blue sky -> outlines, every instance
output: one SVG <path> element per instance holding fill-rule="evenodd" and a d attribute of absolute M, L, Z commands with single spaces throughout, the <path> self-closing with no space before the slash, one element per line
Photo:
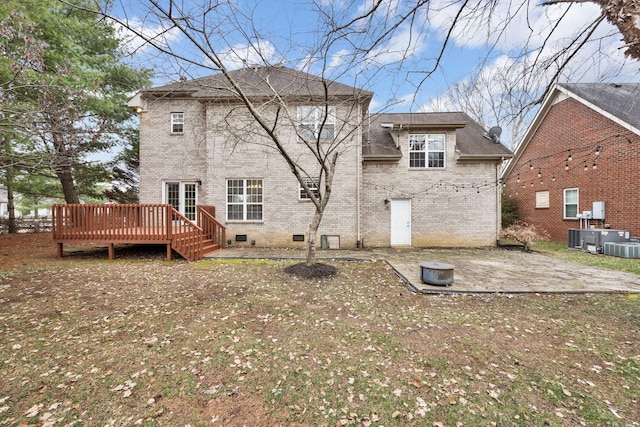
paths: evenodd
<path fill-rule="evenodd" d="M 445 36 L 461 2 L 453 0 L 433 0 L 426 3 L 410 22 L 401 23 L 371 50 L 364 52 L 357 50 L 389 29 L 416 1 L 384 0 L 368 21 L 351 26 L 354 31 L 337 40 L 327 50 L 317 50 L 326 39 L 324 20 L 345 23 L 360 15 L 379 0 L 326 0 L 304 1 L 274 0 L 237 1 L 211 10 L 206 16 L 212 24 L 206 37 L 196 36 L 221 55 L 227 67 L 238 68 L 246 64 L 280 64 L 317 74 L 324 73 L 328 78 L 375 92 L 371 110 L 407 111 L 462 110 L 446 96 L 452 87 L 479 73 L 491 80 L 497 75 L 527 75 L 526 79 L 518 78 L 513 86 L 524 91 L 534 92 L 547 83 L 555 70 L 553 66 L 541 66 L 522 73 L 532 63 L 553 57 L 570 38 L 586 33 L 588 24 L 600 15 L 600 7 L 590 3 L 542 6 L 537 2 L 514 0 L 494 3 L 494 8 L 471 12 L 474 7 L 491 4 L 486 1 L 470 1 L 463 20 L 452 34 L 441 63 L 433 73 L 427 74 L 441 50 Z M 155 69 L 155 84 L 162 84 L 177 80 L 181 75 L 190 78 L 215 72 L 206 66 L 208 62 L 183 33 L 169 29 L 167 21 L 156 17 L 148 0 L 118 0 L 112 13 L 147 35 L 156 35 L 159 42 L 193 62 L 169 59 L 135 37 L 129 37 L 128 47 L 137 53 L 131 60 Z M 604 20 L 596 29 L 590 39 L 561 74 L 559 80 L 565 82 L 637 82 L 640 63 L 623 58 L 619 33 Z M 178 9 L 192 15 L 199 26 L 203 20 L 202 6 L 217 1 L 203 0 L 175 0 Z M 169 0 L 159 0 L 161 6 L 168 8 Z"/>

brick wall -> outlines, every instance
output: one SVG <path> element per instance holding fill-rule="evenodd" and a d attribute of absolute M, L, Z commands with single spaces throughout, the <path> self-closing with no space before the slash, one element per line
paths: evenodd
<path fill-rule="evenodd" d="M 431 129 L 429 133 L 446 133 L 446 169 L 410 170 L 408 166 L 408 132 L 401 132 L 399 137 L 403 158 L 398 162 L 365 162 L 363 174 L 364 185 L 363 224 L 365 246 L 381 247 L 389 246 L 391 235 L 391 204 L 383 201 L 394 199 L 411 199 L 411 234 L 412 246 L 423 247 L 492 246 L 496 244 L 497 236 L 498 211 L 497 207 L 498 189 L 496 185 L 496 164 L 491 162 L 461 163 L 456 162 L 455 145 L 455 131 Z"/>
<path fill-rule="evenodd" d="M 216 206 L 216 215 L 227 227 L 227 235 L 234 245 L 250 245 L 253 240 L 258 247 L 306 247 L 308 229 L 316 207 L 308 200 L 299 201 L 299 183 L 280 154 L 273 148 L 273 144 L 242 106 L 216 103 L 203 104 L 190 100 L 164 100 L 149 103 L 141 118 L 141 203 L 162 203 L 162 183 L 167 180 L 203 180 L 198 189 L 198 204 Z M 361 107 L 348 104 L 338 104 L 336 113 L 341 119 L 337 126 L 343 141 L 338 149 L 339 155 L 331 195 L 317 236 L 320 247 L 322 234 L 340 236 L 340 247 L 355 247 L 358 239 L 358 213 L 356 199 L 358 192 L 361 133 L 352 130 L 362 122 Z M 252 222 L 226 221 L 226 179 L 263 179 L 263 220 Z M 298 141 L 290 120 L 282 112 L 277 132 L 292 153 L 294 160 L 308 170 L 311 176 L 319 176 L 319 166 L 302 143 Z M 180 137 L 169 133 L 169 114 L 178 111 L 185 112 L 185 133 Z M 235 242 L 235 234 L 247 235 L 247 243 Z M 305 242 L 293 242 L 293 234 L 305 234 Z M 273 119 L 275 110 L 263 109 L 262 113 Z M 295 116 L 297 110 L 295 105 L 290 105 L 291 114 Z"/>
<path fill-rule="evenodd" d="M 639 160 L 640 150 L 640 137 L 574 99 L 569 98 L 560 101 L 551 107 L 510 174 L 506 186 L 507 197 L 515 201 L 522 219 L 548 231 L 553 241 L 567 242 L 567 229 L 579 227 L 579 220 L 563 220 L 563 190 L 569 188 L 579 188 L 579 212 L 592 210 L 593 201 L 605 201 L 605 221 L 591 221 L 590 225 L 600 228 L 606 225 L 612 229 L 629 230 L 633 236 L 640 236 L 640 176 Z M 549 191 L 549 208 L 536 208 L 535 199 L 538 191 Z M 596 155 L 597 146 L 601 147 L 600 154 Z M 572 160 L 567 160 L 570 152 Z M 568 163 L 569 171 L 564 169 Z M 597 168 L 592 169 L 595 161 Z"/>

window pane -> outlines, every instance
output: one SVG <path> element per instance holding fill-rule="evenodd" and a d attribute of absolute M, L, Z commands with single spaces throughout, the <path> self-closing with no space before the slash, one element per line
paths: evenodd
<path fill-rule="evenodd" d="M 247 220 L 262 220 L 262 205 L 248 205 L 247 208 Z"/>
<path fill-rule="evenodd" d="M 444 167 L 444 153 L 442 152 L 429 152 L 429 162 L 428 167 L 431 167 L 440 168 Z"/>
<path fill-rule="evenodd" d="M 428 148 L 431 151 L 444 151 L 444 135 L 429 135 Z"/>
<path fill-rule="evenodd" d="M 568 218 L 573 218 L 577 217 L 577 205 L 573 204 L 574 205 L 566 205 L 566 212 L 565 216 Z"/>
<path fill-rule="evenodd" d="M 172 205 L 174 209 L 179 210 L 180 201 L 179 192 L 179 183 L 167 183 L 166 187 L 167 195 L 166 194 L 168 204 Z"/>
<path fill-rule="evenodd" d="M 238 205 L 232 204 L 233 205 L 228 205 L 227 210 L 228 221 L 229 220 L 239 220 L 237 221 L 243 220 L 243 207 L 242 205 Z"/>
<path fill-rule="evenodd" d="M 184 191 L 185 193 L 184 198 L 184 215 L 190 220 L 194 221 L 196 217 L 196 185 L 191 183 L 192 184 L 184 184 Z"/>
<path fill-rule="evenodd" d="M 424 168 L 425 166 L 425 153 L 423 152 L 414 152 L 410 153 L 410 167 L 420 167 Z"/>
<path fill-rule="evenodd" d="M 409 140 L 410 148 L 408 148 L 412 151 L 424 151 L 426 147 L 425 144 L 425 135 L 410 135 L 410 142 Z"/>
<path fill-rule="evenodd" d="M 566 190 L 565 195 L 565 199 L 567 204 L 572 203 L 574 204 L 577 203 L 577 194 L 578 196 L 577 190 Z"/>
<path fill-rule="evenodd" d="M 334 138 L 334 125 L 332 124 L 325 123 L 321 130 L 320 135 L 320 139 L 323 140 L 333 140 Z"/>
<path fill-rule="evenodd" d="M 231 203 L 235 203 L 242 202 L 244 197 L 243 198 L 244 191 L 243 184 L 243 180 L 228 180 L 227 201 Z"/>
<path fill-rule="evenodd" d="M 300 124 L 298 127 L 298 132 L 301 139 L 305 141 L 311 141 L 315 140 L 315 128 L 312 126 L 305 124 Z"/>

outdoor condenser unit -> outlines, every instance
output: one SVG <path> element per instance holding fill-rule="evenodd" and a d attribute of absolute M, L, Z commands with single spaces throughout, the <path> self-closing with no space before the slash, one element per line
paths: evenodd
<path fill-rule="evenodd" d="M 629 240 L 629 232 L 620 230 L 598 229 L 583 229 L 579 231 L 582 241 L 582 250 L 593 253 L 604 253 L 604 244 L 608 242 L 619 243 L 625 242 Z"/>

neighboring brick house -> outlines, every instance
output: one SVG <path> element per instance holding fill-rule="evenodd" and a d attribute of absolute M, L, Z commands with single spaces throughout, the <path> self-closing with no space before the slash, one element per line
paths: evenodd
<path fill-rule="evenodd" d="M 549 94 L 516 150 L 513 158 L 503 173 L 506 196 L 515 202 L 522 220 L 545 229 L 554 241 L 567 242 L 569 229 L 591 227 L 630 231 L 632 236 L 640 236 L 640 114 L 640 84 L 557 84 Z M 593 218 L 587 219 L 590 211 Z"/>
<path fill-rule="evenodd" d="M 272 125 L 275 132 L 293 148 L 297 162 L 313 172 L 314 164 L 300 139 L 305 132 L 319 131 L 342 142 L 336 147 L 340 154 L 334 178 L 332 193 L 320 226 L 318 241 L 331 247 L 351 248 L 366 246 L 475 246 L 496 244 L 500 220 L 499 164 L 513 154 L 503 146 L 485 137 L 483 128 L 463 113 L 367 114 L 372 93 L 285 67 L 256 67 L 233 71 L 232 76 Z M 235 245 L 252 245 L 270 247 L 303 247 L 314 209 L 289 167 L 248 113 L 235 92 L 220 74 L 193 80 L 176 82 L 139 92 L 128 104 L 140 111 L 140 203 L 171 203 L 188 217 L 193 214 L 195 205 L 215 205 L 217 217 L 227 226 L 227 237 Z M 312 173 L 308 182 L 314 186 Z"/>

